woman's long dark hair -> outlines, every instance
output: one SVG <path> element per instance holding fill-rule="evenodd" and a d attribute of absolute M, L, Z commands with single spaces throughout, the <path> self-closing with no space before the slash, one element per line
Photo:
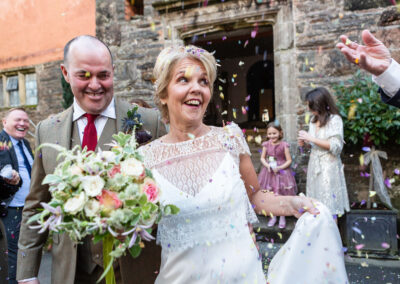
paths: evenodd
<path fill-rule="evenodd" d="M 335 114 L 339 115 L 339 111 L 333 98 L 327 89 L 323 87 L 319 87 L 312 90 L 306 94 L 305 98 L 308 103 L 309 109 L 318 113 L 312 118 L 312 123 L 319 121 L 320 125 L 318 126 L 323 127 L 327 123 L 329 119 L 331 114 Z"/>

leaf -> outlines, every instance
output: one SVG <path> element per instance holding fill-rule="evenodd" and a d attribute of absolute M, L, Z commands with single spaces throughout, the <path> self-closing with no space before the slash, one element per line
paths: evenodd
<path fill-rule="evenodd" d="M 46 175 L 46 176 L 42 182 L 43 186 L 45 184 L 57 184 L 61 182 L 62 182 L 61 176 L 60 178 L 58 175 L 51 174 L 50 174 Z"/>
<path fill-rule="evenodd" d="M 164 211 L 165 215 L 169 215 L 173 214 L 174 215 L 178 213 L 179 213 L 180 209 L 176 206 L 171 204 L 170 205 L 166 205 L 164 209 Z"/>
<path fill-rule="evenodd" d="M 142 249 L 141 248 L 139 244 L 136 244 L 132 246 L 129 250 L 130 253 L 133 258 L 137 258 L 140 254 Z M 136 242 L 138 242 L 137 240 Z"/>

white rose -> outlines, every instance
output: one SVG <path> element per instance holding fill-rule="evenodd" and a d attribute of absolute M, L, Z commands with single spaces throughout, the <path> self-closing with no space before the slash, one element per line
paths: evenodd
<path fill-rule="evenodd" d="M 84 172 L 83 171 L 79 166 L 75 165 L 74 165 L 70 167 L 70 171 L 71 175 L 80 175 Z"/>
<path fill-rule="evenodd" d="M 93 197 L 100 195 L 105 184 L 105 182 L 100 176 L 96 175 L 97 176 L 85 176 L 81 178 L 81 184 L 84 190 L 87 194 L 88 196 Z"/>
<path fill-rule="evenodd" d="M 97 201 L 93 199 L 92 199 L 88 201 L 85 206 L 84 209 L 86 216 L 91 217 L 96 216 L 100 211 L 100 203 Z"/>
<path fill-rule="evenodd" d="M 103 152 L 99 152 L 98 154 L 103 161 L 105 160 L 107 163 L 114 162 L 115 158 L 115 156 L 116 156 L 114 152 L 110 151 L 101 151 Z"/>
<path fill-rule="evenodd" d="M 126 160 L 121 163 L 121 173 L 124 175 L 132 176 L 137 177 L 141 176 L 144 172 L 145 169 L 144 168 L 143 164 L 139 161 L 133 158 Z"/>
<path fill-rule="evenodd" d="M 85 204 L 86 198 L 85 193 L 82 191 L 79 195 L 68 199 L 64 205 L 64 210 L 72 214 L 75 214 L 82 210 Z"/>

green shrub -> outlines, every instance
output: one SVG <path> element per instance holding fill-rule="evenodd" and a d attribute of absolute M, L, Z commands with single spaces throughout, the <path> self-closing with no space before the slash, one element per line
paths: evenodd
<path fill-rule="evenodd" d="M 400 144 L 400 110 L 394 107 L 383 103 L 378 92 L 378 86 L 372 81 L 371 76 L 366 76 L 359 71 L 349 80 L 333 86 L 337 99 L 337 104 L 344 123 L 344 134 L 345 140 L 354 144 L 361 144 L 366 134 L 370 135 L 370 141 L 377 146 L 385 144 L 389 140 Z"/>
<path fill-rule="evenodd" d="M 72 105 L 74 96 L 73 95 L 71 88 L 69 83 L 65 80 L 63 75 L 61 75 L 61 81 L 63 92 L 63 100 L 62 105 L 64 109 L 66 109 L 70 106 Z"/>

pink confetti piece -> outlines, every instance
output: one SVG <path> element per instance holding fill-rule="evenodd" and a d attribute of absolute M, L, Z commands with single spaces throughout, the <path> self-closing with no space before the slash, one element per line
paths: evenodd
<path fill-rule="evenodd" d="M 224 36 L 222 37 L 222 41 L 226 40 L 227 38 L 228 37 Z"/>
<path fill-rule="evenodd" d="M 245 47 L 247 46 L 249 41 L 247 39 L 244 44 L 244 48 Z"/>
<path fill-rule="evenodd" d="M 252 32 L 251 30 L 251 37 L 254 38 L 255 38 L 257 34 L 257 30 L 253 30 Z"/>
<path fill-rule="evenodd" d="M 366 245 L 363 244 L 359 244 L 355 246 L 356 250 L 360 250 Z"/>
<path fill-rule="evenodd" d="M 249 101 L 251 96 L 249 95 L 247 96 L 246 96 L 245 100 L 246 102 Z"/>
<path fill-rule="evenodd" d="M 382 248 L 383 248 L 387 249 L 391 247 L 390 246 L 388 243 L 384 242 L 381 244 Z"/>

